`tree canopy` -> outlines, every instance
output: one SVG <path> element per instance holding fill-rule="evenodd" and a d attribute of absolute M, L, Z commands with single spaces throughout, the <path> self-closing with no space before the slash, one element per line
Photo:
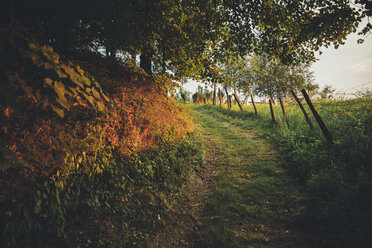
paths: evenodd
<path fill-rule="evenodd" d="M 215 77 L 216 63 L 225 62 L 229 55 L 245 55 L 254 52 L 264 52 L 279 59 L 285 64 L 314 59 L 314 52 L 322 46 L 334 45 L 336 47 L 342 44 L 349 33 L 354 32 L 364 16 L 371 16 L 371 2 L 366 0 L 348 1 L 319 1 L 315 0 L 305 1 L 280 1 L 202 0 L 198 1 L 192 0 L 110 0 L 106 1 L 90 0 L 75 1 L 9 0 L 3 3 L 1 22 L 8 27 L 22 27 L 24 31 L 36 38 L 42 45 L 49 45 L 66 55 L 95 50 L 104 51 L 107 57 L 113 57 L 119 53 L 126 57 L 140 55 L 141 65 L 148 73 L 167 73 L 176 78 L 189 77 L 210 79 Z M 363 32 L 368 33 L 372 26 L 368 23 Z"/>
<path fill-rule="evenodd" d="M 226 83 L 225 85 L 230 85 L 241 92 L 248 95 L 253 94 L 264 97 L 270 97 L 275 98 L 288 95 L 291 90 L 297 91 L 303 88 L 308 88 L 313 85 L 313 75 L 309 68 L 311 63 L 303 63 L 290 65 L 286 65 L 280 62 L 281 61 L 272 60 L 270 56 L 266 54 L 262 54 L 243 58 L 234 59 L 230 59 L 224 68 L 222 74 Z"/>

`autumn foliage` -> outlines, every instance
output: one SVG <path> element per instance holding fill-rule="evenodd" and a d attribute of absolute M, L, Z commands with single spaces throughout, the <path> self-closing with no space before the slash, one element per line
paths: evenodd
<path fill-rule="evenodd" d="M 87 156 L 92 155 L 96 159 L 100 149 L 108 149 L 123 156 L 128 158 L 132 155 L 142 151 L 154 148 L 162 142 L 169 142 L 184 137 L 192 128 L 191 122 L 179 108 L 174 100 L 167 97 L 167 88 L 175 85 L 164 77 L 150 77 L 141 69 L 132 64 L 121 64 L 120 79 L 113 79 L 112 74 L 108 68 L 100 67 L 85 63 L 86 67 L 94 74 L 96 72 L 101 79 L 110 97 L 109 101 L 105 101 L 106 112 L 97 113 L 93 106 L 69 99 L 69 111 L 63 119 L 55 114 L 40 111 L 35 111 L 38 101 L 35 97 L 26 94 L 18 99 L 21 107 L 17 111 L 6 105 L 1 106 L 3 118 L 5 118 L 7 125 L 2 126 L 2 136 L 7 143 L 8 148 L 15 152 L 22 162 L 38 174 L 50 175 L 55 172 L 56 168 L 64 168 L 65 160 L 77 153 L 85 152 Z M 126 75 L 130 75 L 129 79 Z"/>
<path fill-rule="evenodd" d="M 43 80 L 51 75 L 56 83 L 46 84 L 32 84 L 42 88 L 30 87 L 27 80 L 9 82 L 9 87 L 14 86 L 15 103 L 11 104 L 5 101 L 0 101 L 1 128 L 0 132 L 2 169 L 0 173 L 0 184 L 1 232 L 7 245 L 17 243 L 17 237 L 28 235 L 23 241 L 35 244 L 34 238 L 39 237 L 41 241 L 49 235 L 63 237 L 71 227 L 67 228 L 64 223 L 72 223 L 76 217 L 78 209 L 85 205 L 94 210 L 104 202 L 123 208 L 136 191 L 139 195 L 143 190 L 135 191 L 135 187 L 142 187 L 154 180 L 166 179 L 181 169 L 162 166 L 162 163 L 173 163 L 178 157 L 162 158 L 164 162 L 147 164 L 139 161 L 139 154 L 148 153 L 157 148 L 182 140 L 193 128 L 192 123 L 175 101 L 167 96 L 167 91 L 176 85 L 164 76 L 150 76 L 140 68 L 131 63 L 119 63 L 115 61 L 106 61 L 92 54 L 96 59 L 74 61 L 60 60 L 53 68 L 43 64 L 49 71 L 43 69 L 31 71 L 33 80 Z M 73 88 L 66 83 L 63 89 L 54 87 L 70 80 L 68 72 L 64 68 L 79 68 L 79 74 L 74 73 L 73 81 L 79 82 L 78 75 L 83 75 L 86 84 L 76 94 L 63 92 Z M 47 99 L 41 107 L 38 91 L 53 93 L 54 89 L 56 95 Z M 5 72 L 10 74 L 8 78 L 21 75 L 11 71 L 16 65 L 11 64 L 7 70 L 2 70 L 2 78 L 7 78 Z M 89 95 L 96 86 L 105 97 L 100 100 Z M 63 115 L 53 107 L 60 103 L 61 97 L 65 106 Z M 32 67 L 34 60 L 22 60 L 25 67 Z M 45 47 L 36 49 L 46 50 L 53 57 L 56 52 Z M 111 173 L 121 174 L 124 176 L 107 177 Z M 29 79 L 27 71 L 22 71 L 22 76 Z M 54 74 L 53 69 L 62 70 L 60 74 Z M 179 150 L 167 151 L 176 154 Z M 82 94 L 85 98 L 75 99 Z M 127 167 L 132 163 L 136 165 L 131 168 Z M 95 80 L 93 84 L 85 79 Z M 33 235 L 38 232 L 41 236 Z M 81 67 L 74 66 L 79 63 Z"/>

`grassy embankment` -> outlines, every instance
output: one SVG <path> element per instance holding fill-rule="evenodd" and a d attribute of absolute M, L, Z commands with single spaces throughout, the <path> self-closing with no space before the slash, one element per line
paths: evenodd
<path fill-rule="evenodd" d="M 271 118 L 268 105 L 258 105 L 258 118 L 254 114 L 252 106 L 245 106 L 245 111 L 241 112 L 236 105 L 232 111 L 222 108 L 211 106 L 198 106 L 194 108 L 208 116 L 222 120 L 230 125 L 246 130 L 254 128 L 270 141 L 280 153 L 284 168 L 292 179 L 303 185 L 306 196 L 304 203 L 305 209 L 297 218 L 297 224 L 312 230 L 314 242 L 323 247 L 368 247 L 372 244 L 370 224 L 372 219 L 372 212 L 369 207 L 372 202 L 372 195 L 370 190 L 372 186 L 371 140 L 372 136 L 371 121 L 372 123 L 371 99 L 367 98 L 354 99 L 356 100 L 344 101 L 322 102 L 315 105 L 334 138 L 334 143 L 331 147 L 325 140 L 319 128 L 313 119 L 315 128 L 311 131 L 297 105 L 288 104 L 287 109 L 291 126 L 287 128 L 279 106 L 275 106 L 276 116 L 279 124 L 275 126 L 270 122 Z M 227 180 L 222 179 L 220 186 L 222 191 L 228 190 L 226 182 L 232 182 L 231 178 Z M 226 135 L 233 135 L 234 130 L 225 128 Z M 230 142 L 239 142 L 239 137 Z"/>

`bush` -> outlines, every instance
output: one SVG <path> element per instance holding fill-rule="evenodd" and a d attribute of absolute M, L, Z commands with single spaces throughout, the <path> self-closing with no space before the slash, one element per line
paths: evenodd
<path fill-rule="evenodd" d="M 14 185 L 14 178 L 18 179 L 24 169 L 17 170 L 13 168 L 1 174 L 1 216 L 1 246 L 6 247 L 54 246 L 72 235 L 76 232 L 76 225 L 86 222 L 90 217 L 98 214 L 109 215 L 117 214 L 132 228 L 148 232 L 158 221 L 158 217 L 166 202 L 167 196 L 179 188 L 186 178 L 190 168 L 195 168 L 202 164 L 202 157 L 198 145 L 192 137 L 177 141 L 164 143 L 157 148 L 134 156 L 131 160 L 120 158 L 119 154 L 99 154 L 101 173 L 88 172 L 85 168 L 94 168 L 93 164 L 98 162 L 89 157 L 82 161 L 81 165 L 68 173 L 58 171 L 50 177 L 39 177 L 34 181 L 25 175 L 19 185 Z"/>

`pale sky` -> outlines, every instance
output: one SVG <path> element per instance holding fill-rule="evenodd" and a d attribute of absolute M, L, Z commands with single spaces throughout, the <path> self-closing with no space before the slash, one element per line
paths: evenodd
<path fill-rule="evenodd" d="M 321 49 L 323 54 L 317 56 L 318 60 L 312 65 L 311 69 L 315 75 L 315 82 L 321 86 L 330 85 L 338 90 L 342 92 L 350 92 L 364 88 L 372 89 L 372 34 L 366 37 L 353 33 L 348 36 L 345 44 L 336 49 L 332 47 Z M 364 43 L 360 44 L 357 44 L 357 40 L 364 37 Z"/>
<path fill-rule="evenodd" d="M 372 89 L 372 33 L 368 36 L 361 36 L 356 33 L 353 33 L 348 36 L 345 44 L 336 49 L 332 46 L 328 48 L 324 47 L 320 50 L 324 53 L 316 56 L 318 60 L 311 66 L 311 70 L 314 72 L 315 78 L 315 83 L 319 84 L 321 88 L 326 85 L 330 85 L 338 91 L 346 93 L 351 93 L 357 90 L 366 89 L 364 88 Z M 197 88 L 197 83 L 194 81 L 183 85 L 184 88 L 191 92 L 195 92 Z M 357 39 L 364 38 L 364 43 L 361 44 L 357 44 Z M 361 27 L 365 26 L 364 23 L 359 26 Z"/>

